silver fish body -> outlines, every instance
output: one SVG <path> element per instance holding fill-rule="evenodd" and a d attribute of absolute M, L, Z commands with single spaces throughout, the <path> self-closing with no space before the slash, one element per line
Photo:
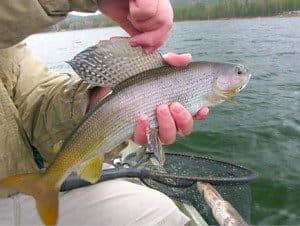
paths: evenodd
<path fill-rule="evenodd" d="M 157 127 L 155 112 L 156 107 L 161 104 L 170 104 L 173 102 L 179 102 L 194 115 L 202 106 L 212 106 L 225 100 L 224 93 L 220 95 L 224 90 L 220 87 L 220 78 L 226 81 L 231 80 L 235 81 L 238 80 L 238 87 L 234 86 L 235 92 L 243 88 L 248 81 L 250 76 L 247 69 L 239 65 L 207 62 L 194 62 L 186 67 L 176 68 L 169 66 L 165 66 L 143 72 L 124 81 L 113 88 L 113 92 L 97 105 L 92 112 L 87 115 L 75 133 L 69 138 L 67 143 L 71 144 L 82 139 L 78 136 L 84 136 L 85 140 L 82 144 L 82 149 L 88 143 L 97 143 L 97 151 L 85 157 L 88 159 L 95 155 L 107 153 L 115 147 L 125 141 L 131 138 L 135 128 L 138 115 L 144 114 L 149 117 L 151 128 Z M 226 89 L 231 90 L 230 84 L 226 84 Z M 226 80 L 225 78 L 231 78 Z"/>

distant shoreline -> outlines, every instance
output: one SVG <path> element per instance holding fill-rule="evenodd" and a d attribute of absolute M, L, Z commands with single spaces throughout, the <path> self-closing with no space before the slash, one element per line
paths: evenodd
<path fill-rule="evenodd" d="M 246 17 L 227 17 L 221 18 L 201 19 L 191 19 L 175 20 L 174 23 L 182 23 L 190 21 L 192 22 L 201 21 L 205 22 L 208 21 L 228 20 L 234 20 L 247 19 L 266 18 L 285 18 L 296 17 L 300 17 L 300 11 L 293 11 L 289 12 L 283 13 L 277 15 L 269 16 L 268 15 L 264 16 L 256 16 L 250 17 L 252 16 Z M 102 26 L 88 27 L 84 27 L 76 29 L 60 29 L 58 30 L 52 29 L 44 31 L 43 33 L 54 32 L 63 32 L 81 30 L 91 29 L 104 28 L 113 27 L 117 27 L 118 25 L 112 22 L 112 24 Z"/>
<path fill-rule="evenodd" d="M 269 16 L 268 15 L 264 16 L 253 16 L 245 17 L 228 17 L 220 18 L 202 19 L 194 19 L 196 20 L 191 19 L 179 20 L 174 21 L 175 23 L 191 21 L 209 21 L 226 20 L 232 20 L 239 19 L 237 20 L 244 19 L 249 19 L 266 18 L 287 18 L 296 17 L 300 17 L 300 11 L 297 11 L 297 13 L 289 14 L 281 14 Z"/>

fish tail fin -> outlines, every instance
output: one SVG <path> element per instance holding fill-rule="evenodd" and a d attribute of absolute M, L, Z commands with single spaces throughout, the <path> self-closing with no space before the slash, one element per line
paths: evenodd
<path fill-rule="evenodd" d="M 36 201 L 36 207 L 41 218 L 45 225 L 56 225 L 58 217 L 58 201 L 59 189 L 54 186 L 51 186 L 42 179 L 42 175 L 39 173 L 30 173 L 26 174 L 21 174 L 7 177 L 1 180 L 0 179 L 0 184 L 6 186 L 13 188 L 20 192 L 30 195 L 34 197 Z"/>

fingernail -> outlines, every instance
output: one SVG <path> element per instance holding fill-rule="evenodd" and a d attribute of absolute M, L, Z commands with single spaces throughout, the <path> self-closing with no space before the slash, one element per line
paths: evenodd
<path fill-rule="evenodd" d="M 178 103 L 173 103 L 172 106 L 172 111 L 177 114 L 180 114 L 182 112 L 182 108 L 180 104 Z"/>
<path fill-rule="evenodd" d="M 209 108 L 204 108 L 202 112 L 204 113 L 202 114 L 208 115 L 209 111 Z"/>
<path fill-rule="evenodd" d="M 129 41 L 130 45 L 133 47 L 139 46 L 137 45 L 139 44 L 135 41 L 137 40 L 134 40 L 132 37 Z"/>
<path fill-rule="evenodd" d="M 163 58 L 166 59 L 169 57 L 169 53 L 165 53 L 167 54 L 163 54 Z"/>
<path fill-rule="evenodd" d="M 148 119 L 147 115 L 143 114 L 141 114 L 138 116 L 138 120 L 143 122 L 148 120 Z"/>
<path fill-rule="evenodd" d="M 148 54 L 154 52 L 155 50 L 155 48 L 153 47 L 147 47 L 146 49 L 145 47 L 145 52 Z"/>
<path fill-rule="evenodd" d="M 208 117 L 209 109 L 207 108 L 203 108 L 202 110 L 201 108 L 197 114 L 196 119 L 203 120 L 207 118 Z"/>
<path fill-rule="evenodd" d="M 191 57 L 193 56 L 189 53 L 184 53 L 180 55 L 182 55 L 187 57 Z"/>
<path fill-rule="evenodd" d="M 160 105 L 158 109 L 158 113 L 159 113 L 163 115 L 167 115 L 168 113 L 168 106 L 166 105 Z"/>
<path fill-rule="evenodd" d="M 186 53 L 182 54 L 182 55 L 190 59 L 191 60 L 192 59 L 192 55 L 189 53 Z"/>

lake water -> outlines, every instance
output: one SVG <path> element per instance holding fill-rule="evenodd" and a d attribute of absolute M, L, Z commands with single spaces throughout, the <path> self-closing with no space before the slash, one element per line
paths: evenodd
<path fill-rule="evenodd" d="M 202 60 L 234 62 L 245 64 L 251 71 L 253 76 L 248 86 L 236 98 L 238 105 L 227 103 L 222 104 L 211 110 L 210 118 L 203 122 L 198 122 L 192 135 L 178 140 L 171 148 L 177 150 L 191 151 L 237 162 L 254 170 L 260 174 L 260 179 L 252 185 L 253 196 L 252 219 L 252 224 L 300 224 L 300 101 L 300 17 L 293 18 L 266 18 L 221 20 L 201 22 L 197 21 L 177 23 L 167 44 L 162 48 L 162 52 L 173 51 L 179 53 L 187 52 L 192 53 L 194 60 Z M 26 43 L 52 68 L 62 71 L 71 71 L 64 61 L 71 59 L 78 52 L 102 39 L 125 34 L 118 28 L 105 28 L 88 30 L 54 33 L 37 34 L 28 38 Z"/>

